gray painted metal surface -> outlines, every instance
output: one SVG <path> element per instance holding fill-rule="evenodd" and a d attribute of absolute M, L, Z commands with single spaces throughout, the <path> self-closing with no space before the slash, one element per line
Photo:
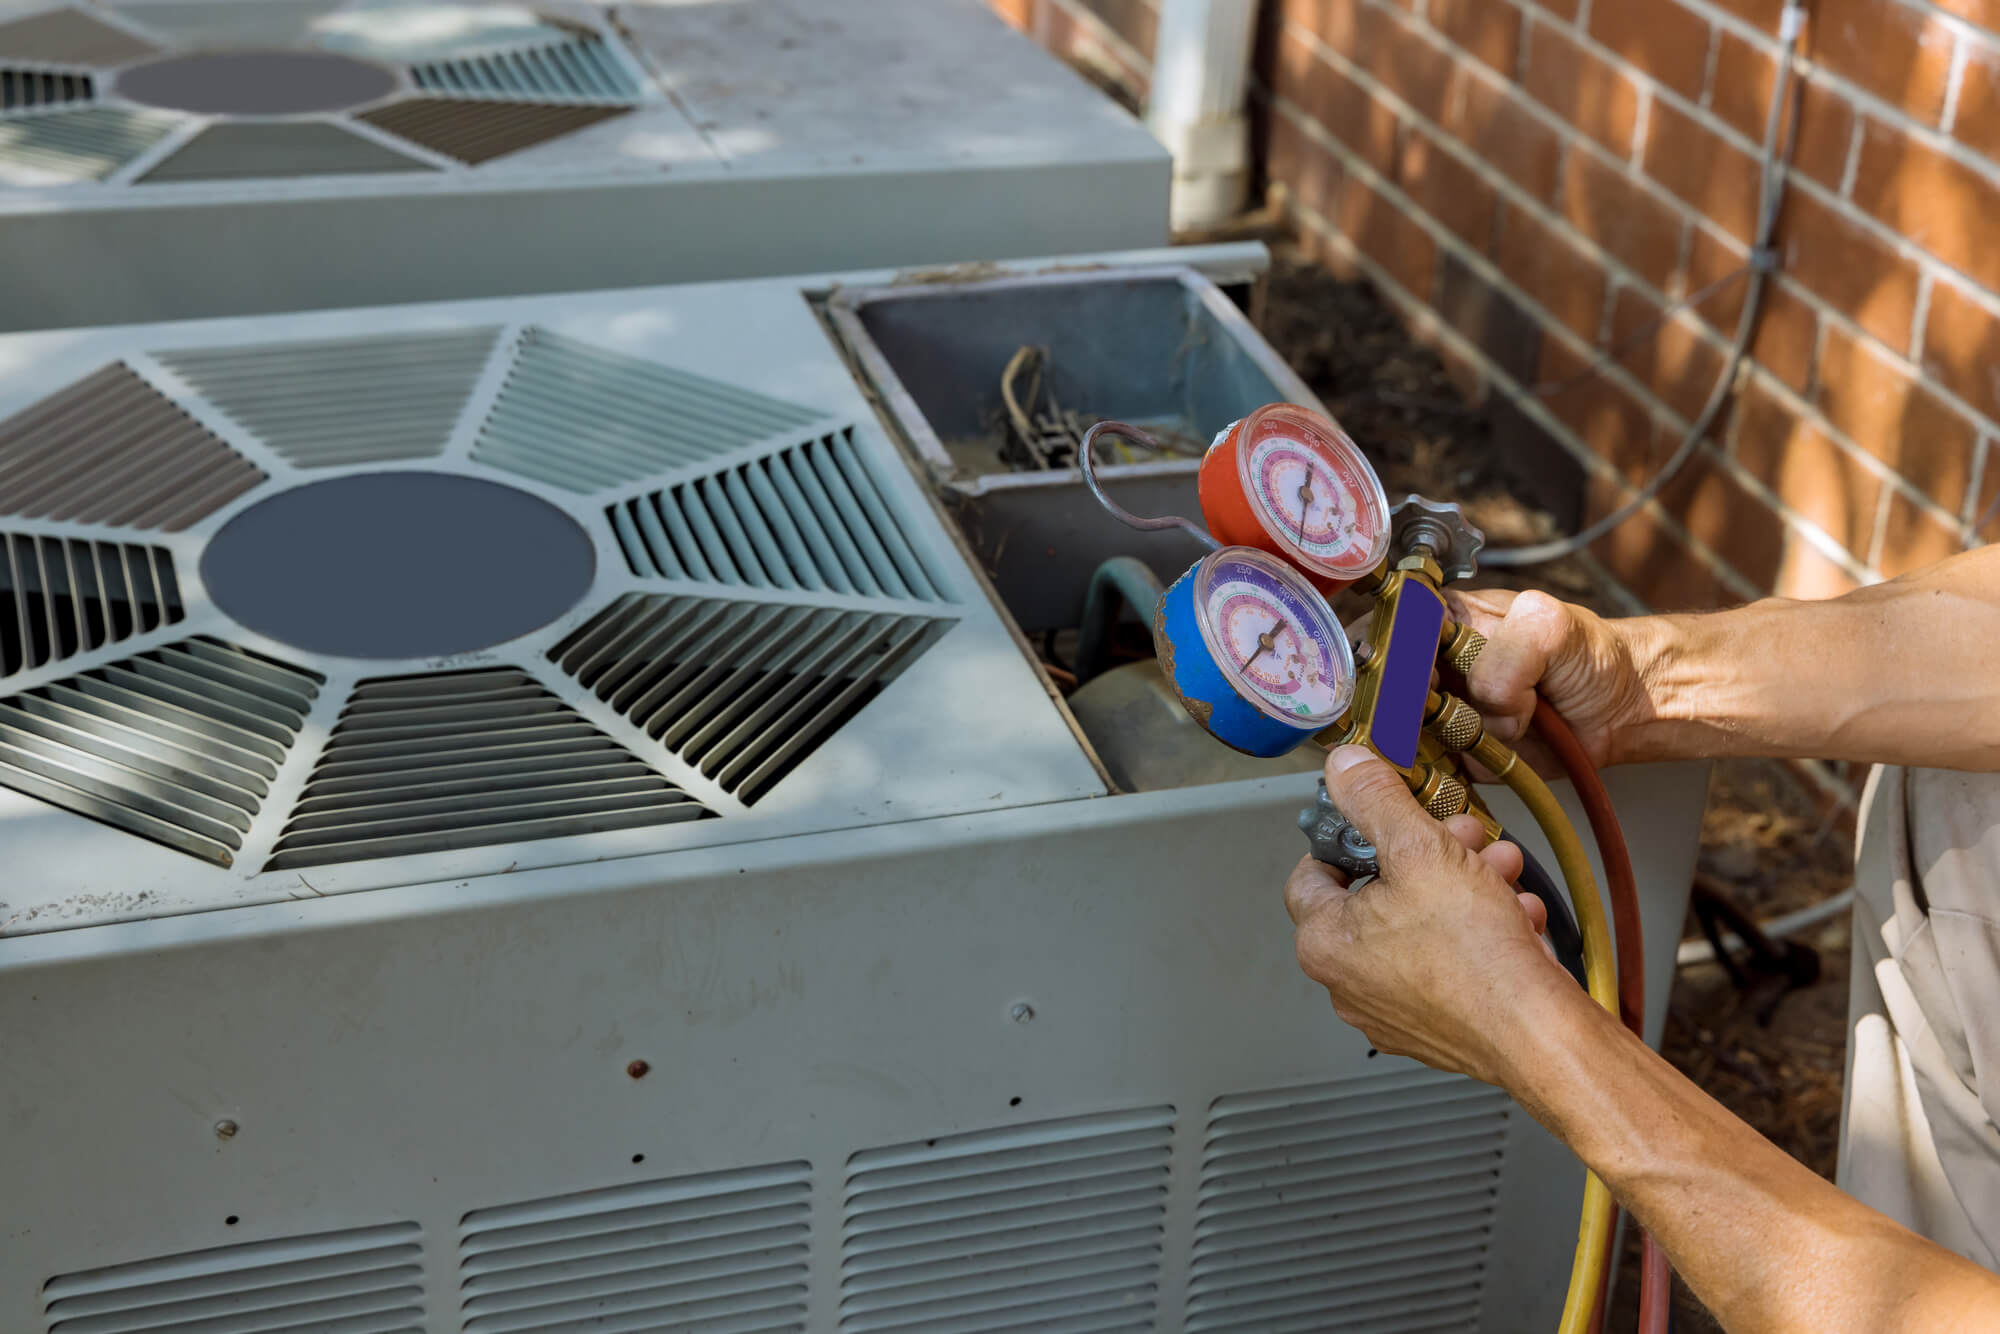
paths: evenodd
<path fill-rule="evenodd" d="M 428 46 L 362 4 L 286 7 L 269 39 L 403 64 L 400 91 L 385 105 L 276 126 L 138 109 L 119 100 L 110 73 L 138 56 L 214 49 L 218 7 L 146 0 L 45 23 L 52 0 L 0 0 L 0 57 L 103 59 L 96 105 L 72 103 L 0 114 L 0 251 L 37 257 L 0 272 L 0 329 L 17 330 L 421 301 L 1125 249 L 1165 243 L 1170 158 L 1138 123 L 974 0 L 760 0 L 759 4 L 545 4 L 565 28 L 506 26 L 512 6 L 472 2 L 464 12 L 496 16 L 498 26 Z"/>

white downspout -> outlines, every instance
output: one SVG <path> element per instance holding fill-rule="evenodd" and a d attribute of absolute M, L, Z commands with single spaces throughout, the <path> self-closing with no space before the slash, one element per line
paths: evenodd
<path fill-rule="evenodd" d="M 1249 171 L 1248 123 L 1244 107 L 1257 0 L 1162 0 L 1146 124 L 1174 156 L 1170 221 L 1175 230 L 1215 225 L 1237 214 L 1246 202 Z"/>

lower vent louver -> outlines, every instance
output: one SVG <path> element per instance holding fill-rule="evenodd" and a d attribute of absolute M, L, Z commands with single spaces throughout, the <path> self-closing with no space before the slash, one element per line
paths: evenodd
<path fill-rule="evenodd" d="M 47 1281 L 43 1293 L 49 1334 L 332 1334 L 422 1334 L 425 1329 L 421 1235 L 416 1223 L 402 1223 L 212 1249 L 64 1275 Z"/>
<path fill-rule="evenodd" d="M 265 869 L 285 869 L 678 823 L 708 816 L 711 812 L 607 736 L 524 673 L 507 668 L 365 681 L 355 688 Z"/>
<path fill-rule="evenodd" d="M 1185 1328 L 1191 1334 L 1254 1329 L 1264 1333 L 1412 1334 L 1416 1331 L 1474 1331 L 1479 1327 L 1481 1292 L 1507 1138 L 1508 1098 L 1496 1088 L 1428 1071 L 1411 1071 L 1327 1085 L 1221 1098 L 1210 1109 Z"/>
<path fill-rule="evenodd" d="M 846 1183 L 840 1331 L 844 1334 L 908 1331 L 924 1334 L 970 1334 L 974 1331 L 1031 1330 L 1044 1334 L 1153 1329 L 1160 1278 L 1175 1111 L 1159 1107 L 956 1136 L 853 1155 Z"/>
<path fill-rule="evenodd" d="M 193 638 L 0 700 L 0 785 L 224 866 L 230 866 L 278 768 L 296 737 L 323 678 L 209 638 Z"/>
<path fill-rule="evenodd" d="M 928 617 L 638 594 L 625 596 L 549 652 L 552 661 L 653 737 L 745 803 L 753 803 L 819 747 L 927 649 L 953 622 Z"/>
<path fill-rule="evenodd" d="M 530 1331 L 592 1331 L 597 1334 L 684 1330 L 715 1334 L 794 1334 L 805 1329 L 810 1205 L 810 1166 L 796 1162 L 617 1187 L 468 1214 L 462 1224 L 462 1317 L 465 1334 L 526 1334 Z"/>
<path fill-rule="evenodd" d="M 609 507 L 608 515 L 631 570 L 643 576 L 928 601 L 941 599 L 855 448 L 849 431 L 845 431 Z"/>
<path fill-rule="evenodd" d="M 163 548 L 0 533 L 0 678 L 98 648 L 183 620 L 184 611 L 170 553 Z"/>

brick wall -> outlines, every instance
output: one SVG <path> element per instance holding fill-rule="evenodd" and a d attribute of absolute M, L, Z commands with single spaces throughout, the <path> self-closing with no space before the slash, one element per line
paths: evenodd
<path fill-rule="evenodd" d="M 1515 454 L 1591 516 L 1616 504 L 1677 444 L 1718 376 L 1746 287 L 1741 278 L 1621 354 L 1608 374 L 1564 385 L 1608 348 L 1623 348 L 1670 304 L 1741 268 L 1754 225 L 1759 140 L 1776 66 L 1779 0 L 1263 0 L 1255 113 L 1266 176 L 1310 246 L 1336 266 L 1366 271 L 1437 345 L 1469 391 L 1491 394 Z M 2000 488 L 2000 0 L 1811 0 L 1795 158 L 1777 240 L 1782 258 L 1747 369 L 1722 420 L 1662 501 L 1597 544 L 1596 555 L 1654 606 L 1707 606 L 1769 591 L 1824 597 L 2000 535 L 2000 520 L 1970 531 Z M 1155 13 L 1145 0 L 994 0 L 1014 20 L 1073 58 L 1090 46 L 1116 51 L 1141 86 Z"/>

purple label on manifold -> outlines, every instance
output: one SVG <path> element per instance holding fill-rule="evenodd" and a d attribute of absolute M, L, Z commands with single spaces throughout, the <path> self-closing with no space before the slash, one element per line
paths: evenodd
<path fill-rule="evenodd" d="M 1415 764 L 1420 731 L 1445 615 L 1443 600 L 1426 586 L 1414 580 L 1404 580 L 1400 590 L 1371 731 L 1374 746 L 1393 763 L 1406 768 Z"/>

